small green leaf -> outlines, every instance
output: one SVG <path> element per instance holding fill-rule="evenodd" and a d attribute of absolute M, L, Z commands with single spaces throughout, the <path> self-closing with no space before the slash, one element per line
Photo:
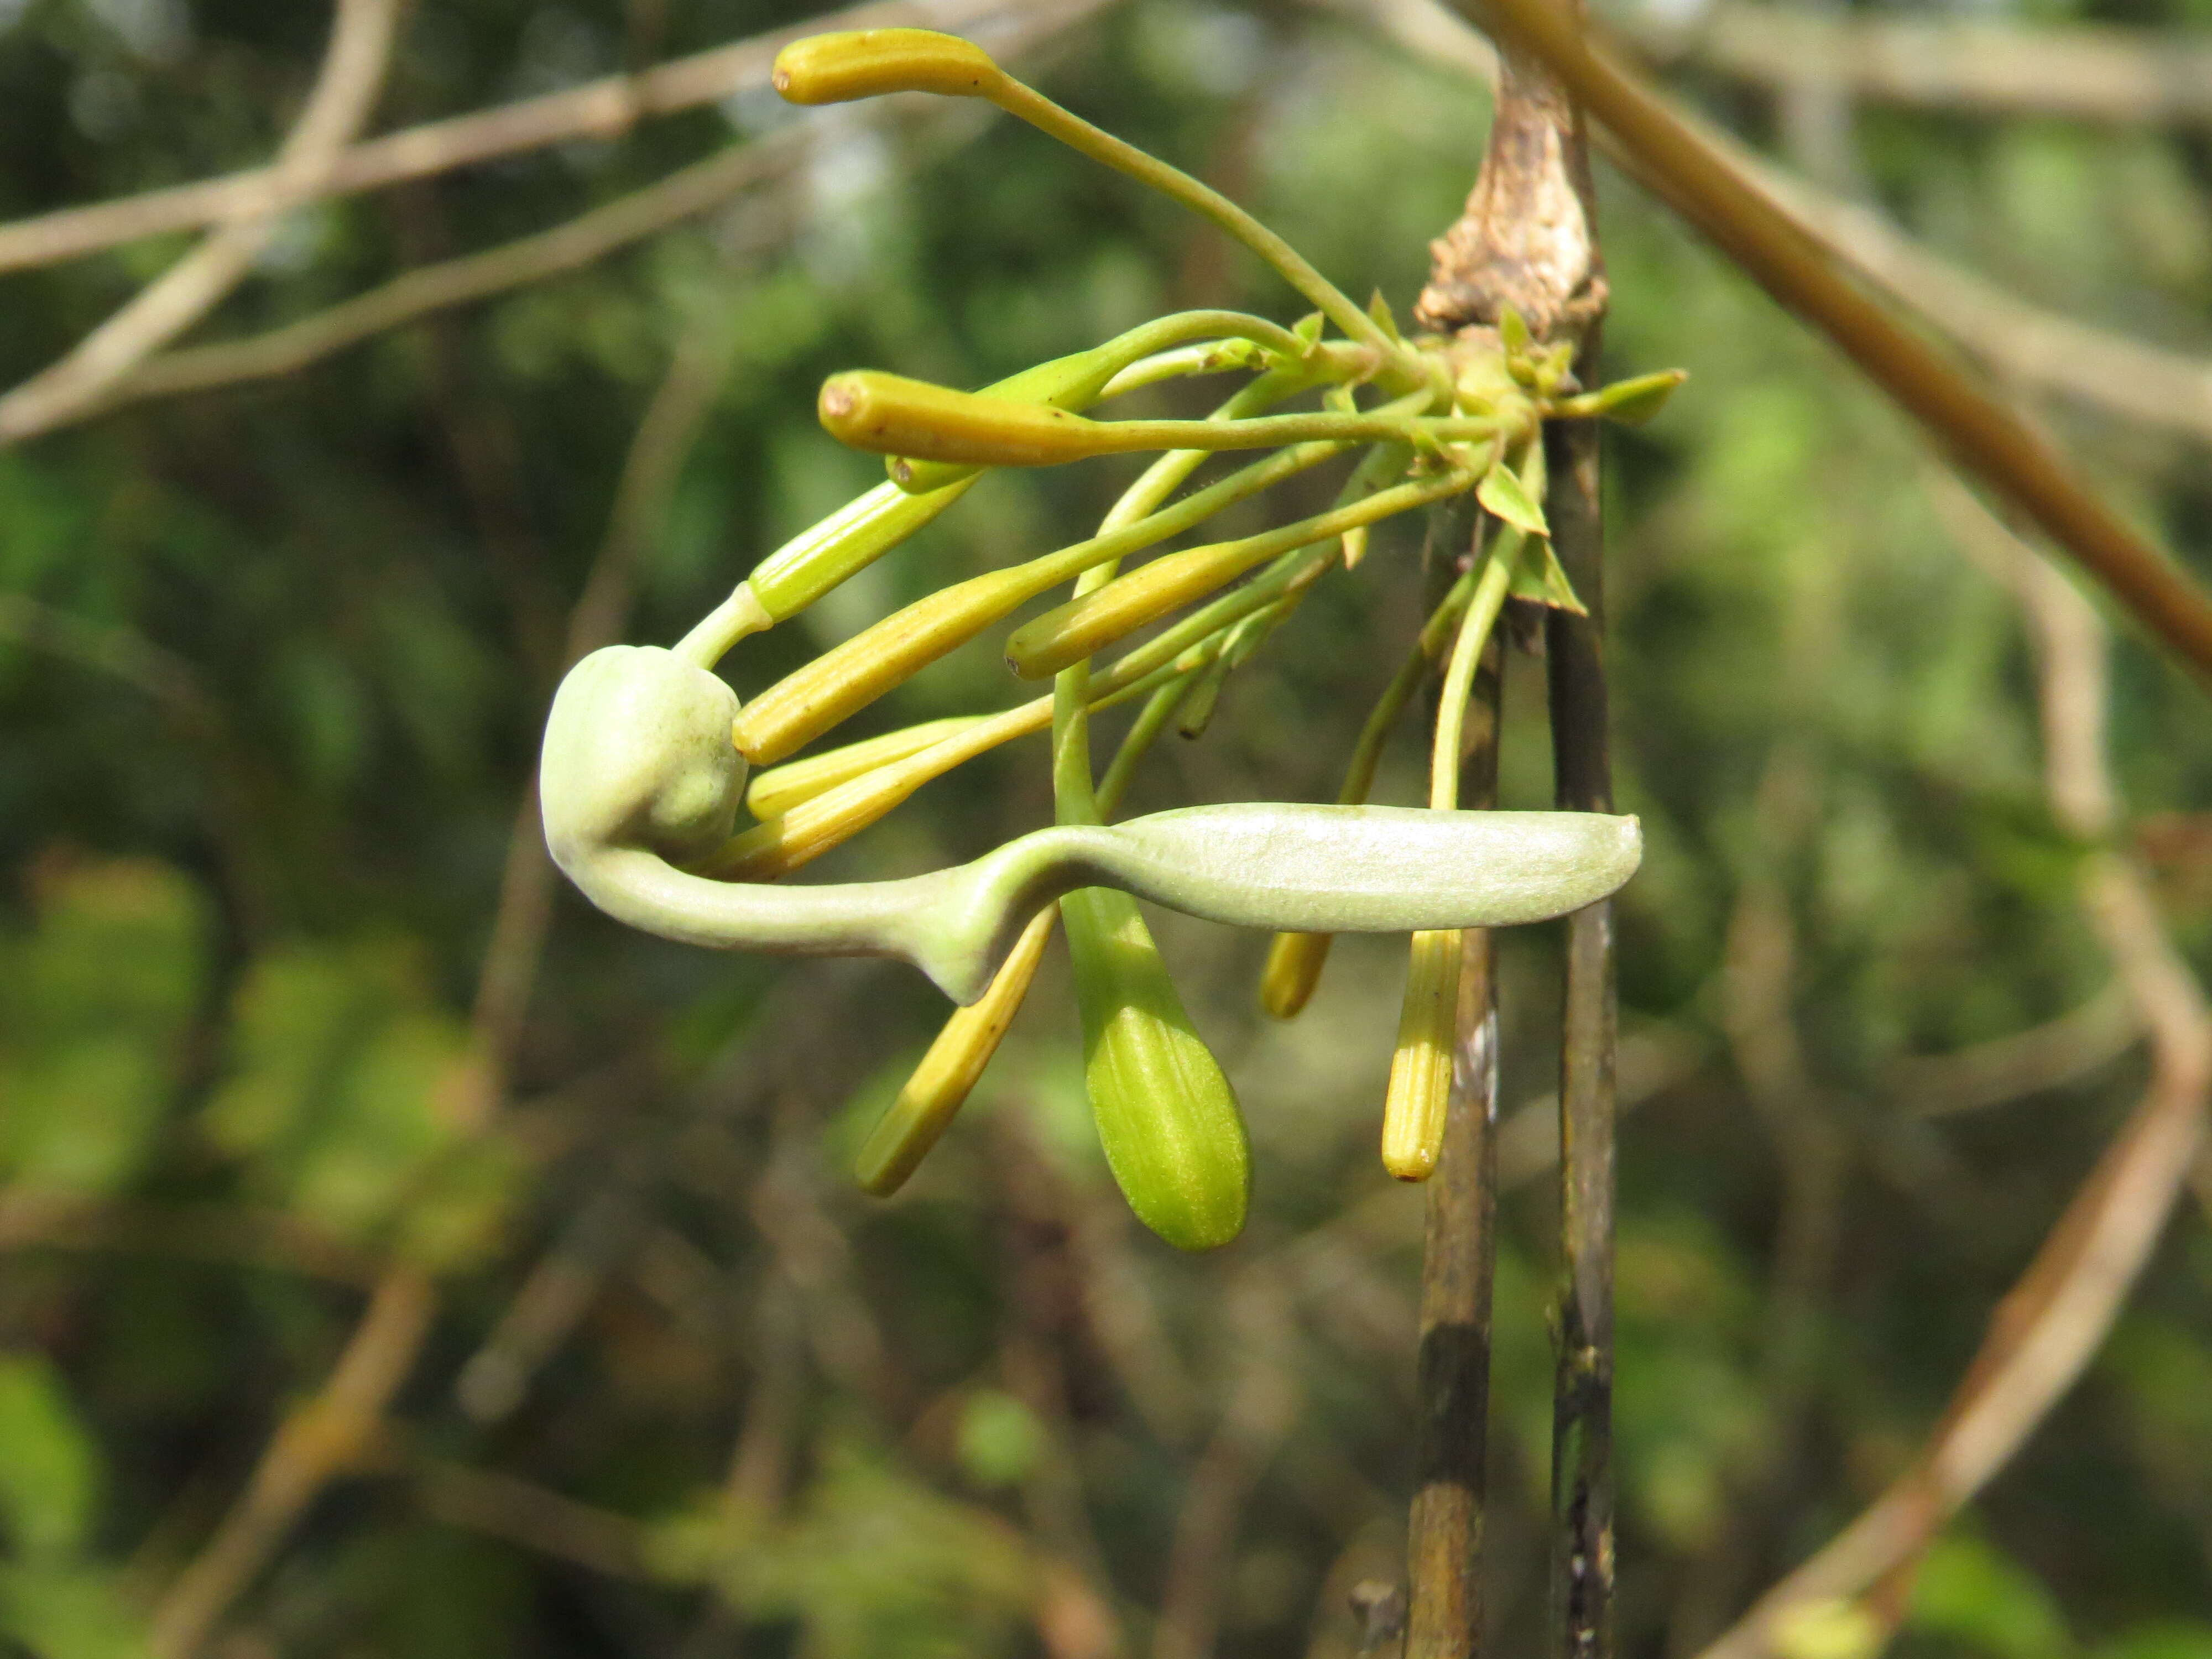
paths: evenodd
<path fill-rule="evenodd" d="M 40 1353 L 0 1354 L 0 1516 L 18 1553 L 25 1557 L 66 1557 L 82 1548 L 91 1523 L 101 1480 L 100 1453 L 77 1414 L 56 1367 Z"/>
<path fill-rule="evenodd" d="M 1498 320 L 1498 331 L 1501 343 L 1509 359 L 1525 356 L 1533 349 L 1533 337 L 1525 319 L 1510 306 L 1503 308 Z"/>
<path fill-rule="evenodd" d="M 1560 402 L 1553 411 L 1556 416 L 1571 418 L 1604 417 L 1626 425 L 1640 426 L 1657 416 L 1676 388 L 1687 379 L 1686 370 L 1670 370 L 1624 380 Z"/>
<path fill-rule="evenodd" d="M 36 1659 L 144 1659 L 149 1651 L 143 1629 L 132 1614 L 133 1598 L 112 1574 L 92 1569 L 12 1562 L 0 1567 L 0 1632 Z"/>
<path fill-rule="evenodd" d="M 1579 599 L 1558 559 L 1551 543 L 1543 538 L 1528 538 L 1516 561 L 1509 585 L 1509 596 L 1583 616 L 1589 612 Z"/>
<path fill-rule="evenodd" d="M 1007 1487 L 1019 1485 L 1035 1468 L 1044 1449 L 1043 1432 L 1036 1417 L 1025 1405 L 1011 1395 L 994 1389 L 981 1389 L 969 1396 L 962 1412 L 957 1437 L 957 1455 L 964 1472 L 981 1486 Z"/>
<path fill-rule="evenodd" d="M 1310 344 L 1318 343 L 1322 337 L 1325 325 L 1325 319 L 1321 312 L 1315 312 L 1300 318 L 1292 326 L 1292 333 Z"/>
<path fill-rule="evenodd" d="M 1501 461 L 1485 476 L 1477 489 L 1477 499 L 1482 507 L 1498 519 L 1536 537 L 1548 537 L 1548 526 L 1540 506 L 1533 500 L 1522 483 Z"/>
<path fill-rule="evenodd" d="M 1948 1638 L 1997 1659 L 2058 1659 L 2073 1650 L 2074 1642 L 2056 1601 L 2044 1583 L 2015 1560 L 1978 1536 L 1954 1532 L 1939 1540 L 1929 1551 L 1915 1581 L 1906 1626 L 1930 1635 Z"/>
<path fill-rule="evenodd" d="M 1402 343 L 1403 337 L 1392 309 L 1378 287 L 1371 295 L 1367 309 L 1370 316 L 1394 343 Z"/>

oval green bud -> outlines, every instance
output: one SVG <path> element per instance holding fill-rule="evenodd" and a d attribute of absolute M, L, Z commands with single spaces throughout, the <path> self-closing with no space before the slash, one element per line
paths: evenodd
<path fill-rule="evenodd" d="M 1260 982 L 1260 1003 L 1264 1012 L 1275 1019 L 1285 1021 L 1296 1018 L 1307 1005 L 1317 985 L 1334 941 L 1334 934 L 1303 933 L 1279 933 L 1273 937 Z"/>
<path fill-rule="evenodd" d="M 1186 1251 L 1214 1248 L 1235 1239 L 1243 1227 L 1250 1191 L 1249 1146 L 1240 1109 L 1229 1080 L 1193 1026 L 1133 899 L 1112 890 L 1090 887 L 1061 900 L 1084 1032 L 1086 1082 L 1101 1141 L 1117 1182 L 1139 1219 L 1168 1243 Z"/>
<path fill-rule="evenodd" d="M 794 41 L 779 52 L 770 75 L 773 87 L 786 101 L 808 106 L 842 102 L 903 91 L 918 91 L 951 96 L 988 96 L 1006 79 L 994 61 L 982 49 L 957 36 L 918 28 L 883 28 L 822 33 Z"/>

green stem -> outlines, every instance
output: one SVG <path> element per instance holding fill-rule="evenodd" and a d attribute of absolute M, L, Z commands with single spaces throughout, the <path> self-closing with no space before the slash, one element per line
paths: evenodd
<path fill-rule="evenodd" d="M 1347 336 L 1373 347 L 1394 362 L 1407 355 L 1377 324 L 1282 239 L 1233 202 L 1193 177 L 1082 119 L 1021 82 L 1004 76 L 985 93 L 1000 108 L 1100 163 L 1130 176 L 1205 216 L 1261 257 Z"/>
<path fill-rule="evenodd" d="M 1519 529 L 1502 525 L 1489 547 L 1485 565 L 1455 641 L 1443 684 L 1432 748 L 1430 807 L 1448 811 L 1456 807 L 1465 712 L 1473 687 L 1475 670 L 1509 592 L 1513 567 L 1524 537 Z"/>

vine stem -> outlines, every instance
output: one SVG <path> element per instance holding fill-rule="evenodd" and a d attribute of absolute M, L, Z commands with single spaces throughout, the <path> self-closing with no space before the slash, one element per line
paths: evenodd
<path fill-rule="evenodd" d="M 1728 160 L 1583 33 L 1570 11 L 1547 0 L 1453 0 L 1459 9 L 1498 35 L 1509 62 L 1516 53 L 1540 64 L 1605 125 L 1638 175 L 1783 305 L 1820 330 L 1891 398 L 1923 424 L 1968 473 L 2001 494 L 2093 575 L 2164 646 L 2205 675 L 2212 675 L 2212 601 L 2193 580 L 2091 493 L 2063 453 L 1842 275 L 1817 242 L 1765 198 Z"/>
<path fill-rule="evenodd" d="M 1613 1638 L 1613 1536 L 1611 1419 L 1615 998 L 1612 909 L 1600 903 L 1570 919 L 1560 1048 L 1560 1261 L 1547 1648 L 1561 1659 L 1610 1659 Z M 1447 1545 L 1424 1535 L 1424 1495 L 1416 1498 L 1409 1656 L 1474 1655 L 1481 1646 L 1482 1451 L 1488 1390 L 1489 1282 L 1494 1245 L 1495 985 L 1486 944 L 1462 972 L 1455 1112 L 1426 1218 L 1421 1370 L 1424 1477 L 1456 1455 L 1459 1505 L 1428 1523 Z M 1434 246 L 1431 279 L 1414 312 L 1420 326 L 1482 342 L 1510 310 L 1541 343 L 1575 342 L 1581 384 L 1595 385 L 1599 336 L 1607 295 L 1583 119 L 1567 89 L 1515 35 L 1507 37 L 1485 161 L 1462 217 Z M 1602 637 L 1602 555 L 1596 423 L 1568 421 L 1547 430 L 1540 455 L 1553 550 L 1589 614 L 1547 611 L 1545 629 L 1558 805 L 1571 811 L 1611 810 Z M 1516 0 L 1515 15 L 1539 13 L 1551 35 L 1579 40 L 1577 0 Z M 1471 743 L 1469 764 L 1495 765 L 1494 726 L 1488 759 Z M 1424 1602 L 1449 1609 L 1449 1618 L 1424 1622 Z M 1462 1320 L 1460 1340 L 1445 1342 L 1448 1317 Z"/>

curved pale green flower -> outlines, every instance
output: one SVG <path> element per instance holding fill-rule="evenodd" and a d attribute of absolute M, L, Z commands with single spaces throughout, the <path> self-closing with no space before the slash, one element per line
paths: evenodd
<path fill-rule="evenodd" d="M 895 882 L 790 888 L 719 884 L 681 867 L 710 856 L 734 830 L 746 772 L 729 738 L 738 699 L 718 677 L 660 647 L 611 647 L 583 659 L 563 682 L 550 717 L 539 775 L 545 831 L 555 860 L 601 910 L 652 933 L 701 945 L 793 953 L 892 956 L 914 963 L 957 1002 L 975 1001 L 1018 935 L 1041 905 L 1085 886 L 1112 887 L 1199 917 L 1244 927 L 1338 933 L 1502 926 L 1553 918 L 1610 895 L 1635 871 L 1641 840 L 1634 818 L 1559 813 L 1445 813 L 1412 809 L 1257 804 L 1183 808 L 1111 825 L 1060 825 L 1028 834 L 967 865 Z"/>

